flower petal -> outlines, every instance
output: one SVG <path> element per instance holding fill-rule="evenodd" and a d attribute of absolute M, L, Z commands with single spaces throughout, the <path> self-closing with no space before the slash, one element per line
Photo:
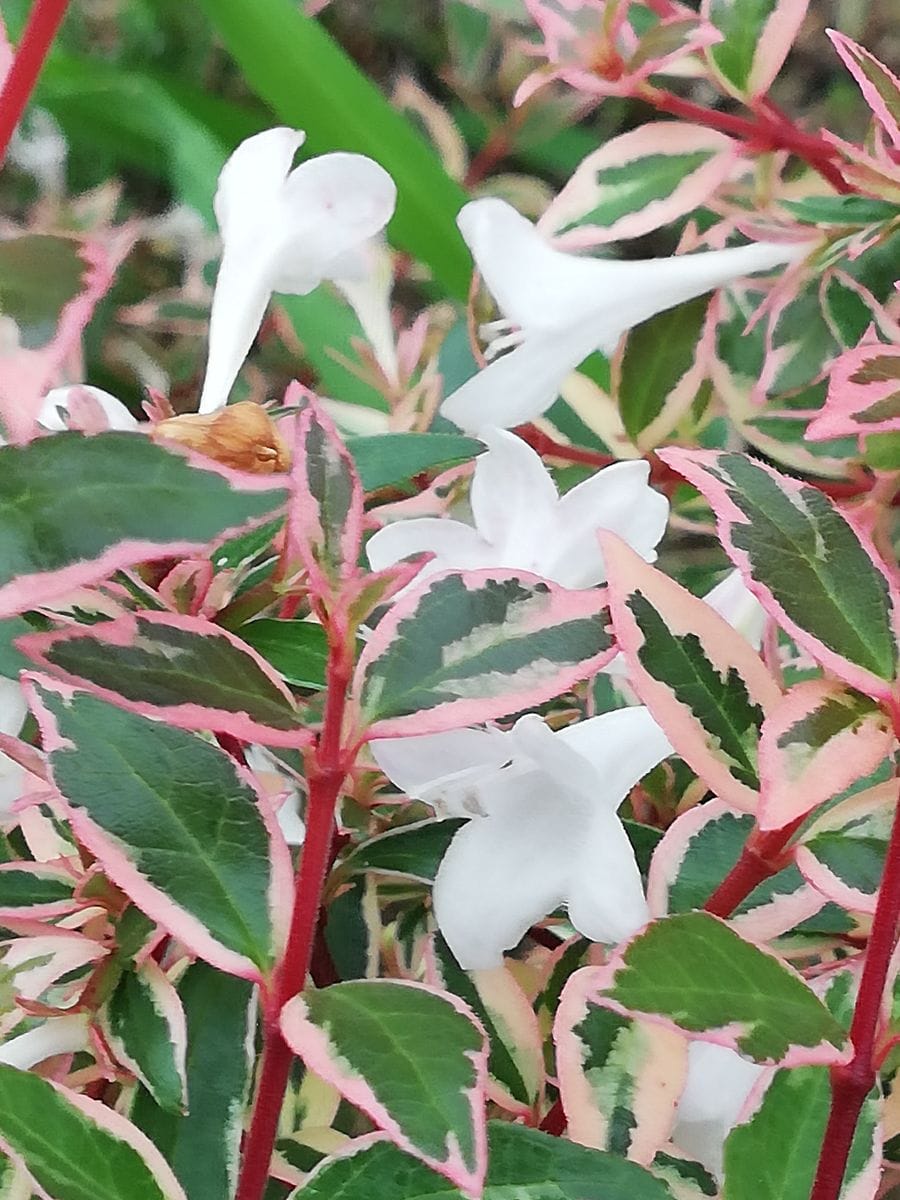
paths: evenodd
<path fill-rule="evenodd" d="M 376 739 L 370 742 L 370 749 L 379 767 L 390 780 L 410 797 L 439 805 L 443 815 L 468 815 L 481 810 L 473 789 L 478 780 L 487 774 L 500 770 L 511 758 L 512 750 L 508 735 L 496 729 L 461 729 L 437 734 L 391 739 Z"/>
<path fill-rule="evenodd" d="M 489 450 L 477 458 L 470 494 L 470 500 L 475 526 L 480 536 L 498 550 L 496 565 L 514 566 L 540 573 L 538 565 L 545 548 L 550 524 L 559 501 L 556 487 L 538 454 L 521 439 L 506 430 L 488 429 L 481 434 Z"/>
<path fill-rule="evenodd" d="M 566 899 L 570 920 L 578 931 L 593 941 L 610 944 L 617 944 L 636 933 L 650 918 L 639 868 L 630 842 L 621 822 L 615 814 L 602 804 L 596 804 L 592 810 L 586 827 L 578 838 L 576 852 L 572 860 Z"/>
<path fill-rule="evenodd" d="M 273 290 L 302 294 L 310 291 L 325 278 L 363 279 L 370 263 L 362 248 L 364 243 L 381 232 L 393 214 L 396 202 L 396 187 L 388 171 L 364 155 L 336 152 L 309 159 L 293 170 L 285 183 L 283 213 L 283 251 L 274 267 Z"/>
<path fill-rule="evenodd" d="M 583 588 L 602 583 L 607 575 L 597 537 L 598 529 L 614 531 L 649 563 L 656 559 L 655 547 L 663 536 L 668 518 L 669 504 L 665 496 L 648 486 L 650 466 L 645 460 L 614 463 L 575 487 L 560 500 L 552 533 L 540 573 L 568 587 Z"/>
<path fill-rule="evenodd" d="M 464 383 L 443 402 L 440 413 L 466 432 L 478 435 L 489 426 L 508 428 L 536 419 L 554 403 L 567 376 L 601 344 L 593 325 L 583 323 L 570 329 L 563 329 L 550 333 L 530 334 L 524 342 L 512 351 L 496 359 Z"/>
<path fill-rule="evenodd" d="M 704 596 L 705 601 L 757 649 L 761 647 L 766 623 L 766 614 L 761 604 L 745 585 L 739 569 L 733 569 Z"/>
<path fill-rule="evenodd" d="M 645 706 L 634 706 L 600 715 L 567 727 L 553 736 L 592 765 L 599 785 L 594 794 L 595 803 L 600 803 L 609 811 L 615 811 L 633 786 L 649 771 L 674 751 L 659 725 Z"/>
<path fill-rule="evenodd" d="M 285 127 L 275 127 L 244 140 L 229 157 L 220 173 L 214 203 L 216 219 L 224 241 L 244 240 L 253 243 L 261 231 L 266 232 L 266 221 L 279 202 L 296 152 L 305 140 L 305 132 Z"/>
<path fill-rule="evenodd" d="M 416 577 L 416 584 L 441 571 L 474 569 L 500 565 L 496 551 L 470 526 L 451 519 L 423 517 L 388 524 L 372 536 L 366 546 L 367 557 L 373 571 L 382 570 L 406 558 L 427 552 L 434 553 L 434 558 L 425 564 Z"/>
<path fill-rule="evenodd" d="M 89 385 L 77 384 L 52 389 L 45 396 L 38 417 L 38 423 L 46 430 L 53 432 L 61 432 L 69 429 L 69 424 L 64 415 L 68 413 L 70 400 L 79 392 L 88 394 L 102 410 L 107 420 L 109 430 L 132 431 L 139 429 L 140 423 L 118 399 L 102 389 Z"/>
<path fill-rule="evenodd" d="M 692 1041 L 688 1049 L 688 1072 L 686 1084 L 678 1105 L 673 1140 L 678 1147 L 695 1158 L 721 1180 L 723 1172 L 723 1154 L 725 1138 L 736 1123 L 749 1096 L 764 1068 L 742 1058 L 731 1048 L 703 1041 Z"/>
<path fill-rule="evenodd" d="M 456 834 L 439 868 L 433 891 L 433 905 L 439 926 L 459 964 L 466 970 L 488 969 L 501 965 L 503 952 L 516 946 L 529 927 L 559 906 L 564 899 L 571 861 L 576 848 L 572 827 L 561 810 L 548 801 L 546 778 L 534 773 L 522 779 L 499 777 L 481 790 L 491 789 L 490 816 L 474 818 Z"/>

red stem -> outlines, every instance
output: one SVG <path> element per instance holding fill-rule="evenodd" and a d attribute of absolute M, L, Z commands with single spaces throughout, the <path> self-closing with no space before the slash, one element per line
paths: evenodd
<path fill-rule="evenodd" d="M 850 1033 L 854 1056 L 848 1064 L 831 1069 L 831 1105 L 810 1200 L 838 1200 L 859 1115 L 866 1097 L 876 1081 L 875 1048 L 882 1002 L 890 963 L 896 945 L 898 922 L 900 918 L 900 805 L 896 810 L 876 907 L 868 942 Z M 893 709 L 894 729 L 900 740 L 900 705 Z"/>
<path fill-rule="evenodd" d="M 784 114 L 772 106 L 761 107 L 750 117 L 724 113 L 702 106 L 666 91 L 645 84 L 636 95 L 653 105 L 656 109 L 740 138 L 753 147 L 764 150 L 787 150 L 806 162 L 821 175 L 841 194 L 853 191 L 844 179 L 834 161 L 838 154 L 837 150 L 822 138 L 804 131 L 797 126 Z"/>
<path fill-rule="evenodd" d="M 727 918 L 759 884 L 783 867 L 782 853 L 789 840 L 804 818 L 800 818 L 781 829 L 763 832 L 756 828 L 748 839 L 737 862 L 705 903 L 704 909 L 716 916 Z"/>
<path fill-rule="evenodd" d="M 295 899 L 288 942 L 264 1011 L 265 1040 L 255 1103 L 246 1142 L 236 1200 L 261 1200 L 267 1183 L 281 1109 L 294 1055 L 280 1032 L 279 1017 L 284 1005 L 302 990 L 309 971 L 334 836 L 334 810 L 348 768 L 341 735 L 351 668 L 344 638 L 333 637 L 330 644 L 327 697 L 321 735 L 307 768 L 308 796 L 306 833 L 295 883 Z"/>
<path fill-rule="evenodd" d="M 517 426 L 514 432 L 540 455 L 560 459 L 568 463 L 581 464 L 597 467 L 604 467 L 616 461 L 614 457 L 600 452 L 557 441 L 532 424 Z"/>
<path fill-rule="evenodd" d="M 68 0 L 35 0 L 24 32 L 0 94 L 0 164 L 4 158 L 11 138 L 33 91 L 48 52 L 68 6 Z"/>

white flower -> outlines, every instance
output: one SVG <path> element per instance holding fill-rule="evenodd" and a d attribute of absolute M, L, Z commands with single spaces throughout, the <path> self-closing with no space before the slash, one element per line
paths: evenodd
<path fill-rule="evenodd" d="M 245 760 L 262 790 L 277 808 L 276 816 L 288 846 L 302 846 L 305 836 L 305 825 L 300 814 L 300 793 L 295 783 L 279 766 L 277 758 L 261 745 L 249 745 L 245 752 Z"/>
<path fill-rule="evenodd" d="M 723 1153 L 725 1139 L 735 1124 L 764 1068 L 745 1059 L 728 1047 L 702 1041 L 692 1041 L 688 1049 L 688 1073 L 684 1089 L 678 1105 L 672 1139 L 680 1149 L 698 1161 L 720 1180 L 723 1174 Z"/>
<path fill-rule="evenodd" d="M 762 643 L 766 622 L 766 614 L 761 604 L 745 585 L 739 570 L 733 569 L 704 596 L 704 600 L 751 644 L 755 649 L 759 649 Z"/>
<path fill-rule="evenodd" d="M 383 772 L 408 794 L 430 803 L 440 815 L 472 817 L 453 839 L 436 876 L 432 897 L 438 924 L 458 962 L 468 971 L 500 966 L 504 950 L 513 949 L 530 926 L 564 904 L 574 927 L 596 942 L 617 943 L 632 934 L 649 919 L 640 873 L 628 837 L 616 811 L 633 785 L 673 750 L 647 709 L 635 706 L 592 718 L 554 733 L 534 714 L 522 717 L 510 731 L 465 729 L 442 734 L 371 742 L 372 752 Z"/>
<path fill-rule="evenodd" d="M 512 353 L 496 359 L 444 400 L 442 414 L 461 428 L 476 433 L 486 425 L 512 427 L 535 419 L 556 400 L 565 377 L 596 349 L 611 355 L 622 333 L 654 315 L 743 276 L 794 261 L 807 252 L 809 245 L 766 243 L 659 259 L 626 262 L 581 257 L 554 249 L 526 218 L 504 201 L 487 197 L 465 205 L 457 219 L 480 273 L 507 321 L 501 324 L 509 331 L 489 348 L 489 354 L 513 345 Z"/>
<path fill-rule="evenodd" d="M 110 430 L 129 431 L 137 430 L 140 424 L 120 400 L 100 388 L 83 384 L 76 384 L 52 389 L 45 395 L 38 417 L 38 422 L 42 428 L 50 432 L 61 432 L 70 428 L 69 418 L 75 416 L 79 399 L 85 401 L 88 406 L 93 403 L 100 407 Z"/>
<path fill-rule="evenodd" d="M 214 205 L 224 247 L 213 299 L 210 322 L 208 366 L 198 411 L 208 413 L 224 405 L 235 379 L 255 337 L 273 292 L 306 295 L 326 279 L 358 284 L 369 277 L 371 264 L 369 241 L 383 230 L 394 209 L 397 189 L 384 168 L 365 156 L 340 152 L 315 157 L 291 169 L 294 156 L 306 134 L 281 126 L 248 138 L 231 154 L 220 175 Z"/>
<path fill-rule="evenodd" d="M 432 550 L 435 556 L 417 576 L 417 582 L 438 571 L 502 567 L 525 569 L 569 588 L 591 587 L 605 580 L 604 562 L 596 534 L 599 528 L 615 532 L 649 562 L 656 560 L 655 548 L 664 532 L 668 514 L 668 500 L 648 486 L 649 464 L 644 461 L 620 462 L 604 468 L 561 497 L 537 453 L 514 434 L 492 428 L 481 435 L 490 449 L 476 460 L 470 498 L 474 526 L 444 518 L 416 518 L 387 525 L 369 540 L 367 551 L 371 568 L 378 571 L 414 554 Z"/>
<path fill-rule="evenodd" d="M 88 1022 L 86 1014 L 79 1014 L 48 1019 L 44 1023 L 13 1038 L 0 1045 L 0 1062 L 24 1070 L 30 1070 L 47 1059 L 62 1054 L 73 1054 L 88 1047 Z"/>

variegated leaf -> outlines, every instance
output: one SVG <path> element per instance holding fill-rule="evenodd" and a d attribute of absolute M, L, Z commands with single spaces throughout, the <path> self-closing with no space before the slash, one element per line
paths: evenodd
<path fill-rule="evenodd" d="M 858 84 L 868 105 L 896 148 L 900 148 L 900 79 L 871 53 L 847 36 L 834 30 L 827 30 L 828 34 L 838 53 Z"/>
<path fill-rule="evenodd" d="M 900 346 L 872 344 L 858 347 L 841 356 L 832 368 L 826 402 L 821 412 L 810 422 L 806 436 L 815 441 L 844 436 L 863 436 L 878 433 L 900 431 Z"/>
<path fill-rule="evenodd" d="M 894 738 L 891 719 L 873 699 L 830 680 L 807 680 L 792 687 L 763 724 L 759 749 L 759 758 L 762 787 L 758 818 L 761 829 L 779 829 L 818 807 L 873 771 L 890 751 Z"/>
<path fill-rule="evenodd" d="M 707 48 L 707 56 L 714 70 L 727 90 L 740 99 L 753 99 L 766 93 L 781 68 L 806 14 L 809 0 L 753 0 L 749 4 L 744 0 L 704 0 L 701 11 L 706 18 L 722 35 L 722 39 Z"/>
<path fill-rule="evenodd" d="M 613 655 L 614 647 L 606 626 L 605 594 L 596 590 L 570 591 L 522 571 L 499 569 L 444 574 L 434 577 L 399 600 L 377 626 L 360 659 L 352 688 L 357 730 L 369 739 L 431 733 L 478 723 L 541 704 L 599 670 Z"/>
<path fill-rule="evenodd" d="M 706 603 L 645 562 L 621 540 L 611 535 L 601 536 L 607 566 L 611 609 L 617 639 L 628 661 L 630 681 L 679 754 L 718 796 L 737 808 L 752 812 L 756 805 L 759 782 L 756 754 L 759 726 L 781 697 L 779 688 L 753 647 Z"/>
<path fill-rule="evenodd" d="M 729 175 L 739 150 L 733 139 L 709 129 L 688 123 L 650 122 L 610 140 L 583 161 L 541 219 L 540 228 L 556 236 L 561 246 L 579 248 L 639 236 L 670 223 L 703 204 Z"/>
<path fill-rule="evenodd" d="M 897 673 L 898 649 L 897 642 L 898 590 L 868 538 L 819 490 L 744 455 L 726 452 L 669 449 L 659 455 L 703 493 L 715 512 L 720 541 L 770 615 L 815 659 L 856 689 L 880 698 L 890 698 Z"/>

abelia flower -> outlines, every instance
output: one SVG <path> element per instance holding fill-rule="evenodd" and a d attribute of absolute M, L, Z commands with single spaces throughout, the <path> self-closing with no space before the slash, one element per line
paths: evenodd
<path fill-rule="evenodd" d="M 617 943 L 634 934 L 649 918 L 639 867 L 617 810 L 633 785 L 673 750 L 647 709 L 634 706 L 592 718 L 553 733 L 538 715 L 525 715 L 507 733 L 494 729 L 463 729 L 446 733 L 371 742 L 373 755 L 384 773 L 410 796 L 428 802 L 439 815 L 471 818 L 454 837 L 436 875 L 433 893 L 434 912 L 440 929 L 461 966 L 469 970 L 494 968 L 502 963 L 503 952 L 516 946 L 529 927 L 564 904 L 574 928 L 596 942 Z"/>
<path fill-rule="evenodd" d="M 465 205 L 457 220 L 480 273 L 506 319 L 487 328 L 501 334 L 488 348 L 487 355 L 492 361 L 443 401 L 442 414 L 467 432 L 478 433 L 487 426 L 513 427 L 536 418 L 553 404 L 567 375 L 596 349 L 610 356 L 625 331 L 657 314 L 739 278 L 797 260 L 809 250 L 808 244 L 758 242 L 745 246 L 649 260 L 621 261 L 581 257 L 555 249 L 526 218 L 501 199 L 484 198 Z M 512 347 L 511 352 L 498 358 L 496 352 Z"/>
<path fill-rule="evenodd" d="M 679 1148 L 702 1164 L 720 1181 L 723 1175 L 724 1141 L 737 1121 L 764 1068 L 743 1058 L 730 1047 L 702 1041 L 691 1041 L 688 1050 L 688 1071 L 685 1086 L 678 1104 L 672 1138 Z"/>
<path fill-rule="evenodd" d="M 649 464 L 645 461 L 619 462 L 606 467 L 561 496 L 538 454 L 515 434 L 491 428 L 480 435 L 490 449 L 477 459 L 470 494 L 473 525 L 450 519 L 425 517 L 395 522 L 378 531 L 368 542 L 367 551 L 372 570 L 382 570 L 404 558 L 430 550 L 434 555 L 417 576 L 416 583 L 439 571 L 502 567 L 525 569 L 569 588 L 586 588 L 605 581 L 605 566 L 596 533 L 598 529 L 613 530 L 649 562 L 656 560 L 655 548 L 664 533 L 668 515 L 668 500 L 648 486 Z"/>
<path fill-rule="evenodd" d="M 220 174 L 214 206 L 224 245 L 211 310 L 208 365 L 198 410 L 205 414 L 223 406 L 258 330 L 273 291 L 305 296 L 326 279 L 358 285 L 371 275 L 370 241 L 381 233 L 393 213 L 397 191 L 389 174 L 374 161 L 362 155 L 339 152 L 312 158 L 291 169 L 294 155 L 306 137 L 303 132 L 279 126 L 247 139 L 232 154 Z M 357 288 L 349 288 L 350 302 L 361 303 Z M 384 288 L 375 278 L 373 288 Z"/>

